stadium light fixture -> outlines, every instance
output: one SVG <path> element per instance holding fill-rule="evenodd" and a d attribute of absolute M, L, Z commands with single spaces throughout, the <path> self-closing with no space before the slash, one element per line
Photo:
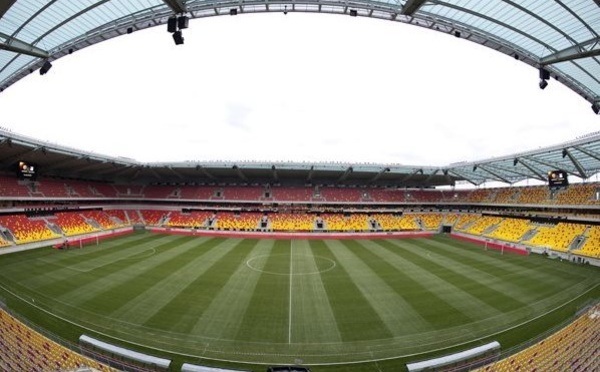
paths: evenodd
<path fill-rule="evenodd" d="M 42 66 L 39 71 L 40 73 L 40 75 L 44 75 L 51 69 L 52 65 L 47 59 Z"/>

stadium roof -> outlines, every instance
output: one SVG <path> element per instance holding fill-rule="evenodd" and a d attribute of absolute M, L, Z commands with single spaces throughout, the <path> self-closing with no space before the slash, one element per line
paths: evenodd
<path fill-rule="evenodd" d="M 40 174 L 44 176 L 127 183 L 183 183 L 292 184 L 331 184 L 357 186 L 367 185 L 393 187 L 426 188 L 444 185 L 453 185 L 458 181 L 467 181 L 476 186 L 492 180 L 510 184 L 529 179 L 547 180 L 548 172 L 559 169 L 579 178 L 586 179 L 600 172 L 600 131 L 572 141 L 531 151 L 478 161 L 456 163 L 443 166 L 420 166 L 391 164 L 303 162 L 215 161 L 195 161 L 144 163 L 127 158 L 107 156 L 41 141 L 14 133 L 0 128 L 0 170 L 14 173 L 18 160 L 39 164 Z"/>
<path fill-rule="evenodd" d="M 4 89 L 43 65 L 45 60 L 51 61 L 83 48 L 119 35 L 166 23 L 167 19 L 175 14 L 198 18 L 230 14 L 231 9 L 236 9 L 236 14 L 267 12 L 318 12 L 370 17 L 410 24 L 454 35 L 491 48 L 514 57 L 536 68 L 544 67 L 554 77 L 592 103 L 600 103 L 600 0 L 530 0 L 526 1 L 406 0 L 359 1 L 353 0 L 138 0 L 83 0 L 79 1 L 61 0 L 34 1 L 30 0 L 11 0 L 0 3 L 0 90 Z"/>

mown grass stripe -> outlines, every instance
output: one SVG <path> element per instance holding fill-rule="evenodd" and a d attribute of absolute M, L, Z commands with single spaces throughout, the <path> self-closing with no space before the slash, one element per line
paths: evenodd
<path fill-rule="evenodd" d="M 341 337 L 343 341 L 356 341 L 382 339 L 391 338 L 393 335 L 375 310 L 356 285 L 344 267 L 338 263 L 335 269 L 321 274 L 321 278 L 329 299 L 329 303 L 334 314 Z M 322 256 L 336 262 L 338 261 L 324 241 L 316 240 L 311 240 L 309 243 L 314 255 Z"/>
<path fill-rule="evenodd" d="M 319 257 L 315 257 L 306 240 L 297 240 L 293 242 L 294 254 L 294 271 L 300 275 L 295 275 L 292 289 L 294 293 L 293 302 L 294 309 L 292 322 L 294 339 L 296 343 L 340 342 L 341 338 L 336 319 L 323 284 L 320 271 L 335 269 L 336 263 L 326 261 Z"/>
<path fill-rule="evenodd" d="M 190 236 L 188 239 L 174 242 L 174 244 L 157 249 L 155 254 L 142 260 L 134 265 L 105 277 L 98 281 L 99 289 L 90 288 L 89 293 L 83 302 L 81 296 L 78 300 L 81 307 L 102 314 L 109 314 L 118 309 L 142 294 L 157 282 L 169 276 L 180 267 L 182 262 L 188 262 L 198 256 L 198 249 L 206 241 Z"/>
<path fill-rule="evenodd" d="M 409 260 L 424 269 L 429 271 L 442 279 L 462 288 L 468 293 L 501 312 L 507 312 L 524 306 L 524 304 L 507 295 L 484 284 L 476 278 L 470 275 L 464 275 L 461 273 L 470 274 L 468 266 L 463 266 L 459 269 L 452 267 L 444 257 L 444 265 L 438 263 L 432 260 L 429 260 L 414 252 L 422 248 L 411 241 L 411 244 L 406 240 L 391 241 L 387 240 L 378 240 L 377 243 L 403 258 Z M 406 249 L 411 247 L 412 250 Z"/>
<path fill-rule="evenodd" d="M 428 271 L 423 269 L 422 272 L 415 272 L 410 276 L 401 271 L 371 252 L 372 241 L 343 240 L 342 243 L 352 252 L 358 257 L 391 288 L 413 308 L 423 318 L 436 329 L 445 328 L 468 323 L 471 319 L 449 303 L 445 301 L 428 288 L 421 284 L 420 279 Z"/>
<path fill-rule="evenodd" d="M 260 277 L 258 281 L 237 333 L 236 339 L 244 341 L 264 342 L 266 339 L 273 343 L 288 343 L 289 289 L 289 276 L 270 274 L 280 272 L 284 273 L 289 270 L 290 254 L 290 240 L 277 240 L 274 244 L 271 254 L 267 259 Z"/>
<path fill-rule="evenodd" d="M 391 265 L 398 271 L 409 277 L 418 277 L 418 281 L 426 288 L 434 293 L 443 300 L 450 304 L 472 320 L 477 320 L 494 316 L 501 314 L 498 310 L 481 301 L 459 287 L 443 279 L 436 275 L 432 274 L 430 265 L 425 270 L 415 263 L 404 258 L 394 253 L 389 249 L 381 245 L 381 241 L 371 241 L 371 252 Z"/>
<path fill-rule="evenodd" d="M 115 311 L 111 315 L 112 318 L 119 319 L 132 324 L 143 324 L 149 320 L 183 290 L 187 286 L 235 246 L 240 240 L 215 238 L 205 242 L 198 247 L 198 255 L 190 261 L 184 262 L 182 261 L 179 268 L 155 283 L 136 298 Z"/>
<path fill-rule="evenodd" d="M 410 244 L 404 245 L 404 248 L 424 257 L 431 256 L 433 261 L 442 262 L 449 267 L 461 272 L 467 272 L 469 277 L 476 280 L 500 293 L 513 299 L 515 305 L 519 302 L 523 307 L 529 302 L 531 294 L 527 289 L 521 286 L 513 284 L 491 268 L 487 267 L 483 267 L 476 261 L 471 261 L 468 263 L 462 262 L 462 257 L 450 249 L 446 250 L 442 249 L 432 249 L 422 242 L 416 239 L 416 244 Z"/>
<path fill-rule="evenodd" d="M 6 273 L 16 280 L 25 285 L 35 287 L 46 284 L 50 281 L 59 279 L 63 279 L 67 276 L 76 274 L 76 270 L 65 271 L 64 268 L 76 267 L 78 263 L 83 262 L 87 259 L 91 259 L 110 254 L 115 250 L 126 249 L 131 243 L 147 243 L 152 244 L 156 240 L 155 236 L 143 234 L 134 234 L 134 239 L 130 236 L 125 237 L 126 241 L 121 241 L 117 240 L 112 242 L 107 246 L 103 244 L 82 249 L 57 250 L 49 247 L 19 253 L 8 255 L 9 258 L 16 257 L 18 261 L 8 267 Z M 22 254 L 27 253 L 41 253 L 33 262 L 29 262 L 29 266 L 24 264 L 29 261 L 24 261 Z M 39 269 L 43 272 L 43 276 L 32 276 L 28 274 L 30 271 Z"/>
<path fill-rule="evenodd" d="M 519 271 L 512 271 L 502 268 L 503 256 L 493 261 L 481 260 L 464 253 L 479 254 L 479 256 L 485 256 L 485 251 L 475 252 L 469 252 L 463 248 L 450 247 L 441 243 L 433 242 L 438 249 L 432 248 L 432 244 L 427 240 L 422 240 L 421 249 L 437 253 L 462 264 L 470 267 L 497 278 L 497 281 L 502 285 L 501 289 L 497 284 L 495 288 L 499 289 L 525 304 L 533 299 L 546 297 L 549 294 L 556 291 L 549 282 L 543 281 L 535 280 Z M 573 279 L 569 280 L 572 284 Z M 474 274 L 477 272 L 472 270 Z"/>
<path fill-rule="evenodd" d="M 240 265 L 244 265 L 247 257 L 259 240 L 242 239 L 237 241 L 234 247 L 216 260 L 205 270 L 186 286 L 151 318 L 143 324 L 146 326 L 155 327 L 178 333 L 187 334 L 206 309 L 221 290 L 231 276 Z"/>
<path fill-rule="evenodd" d="M 182 237 L 172 237 L 171 239 L 163 238 L 154 242 L 148 242 L 138 245 L 137 244 L 129 247 L 121 247 L 119 252 L 119 260 L 109 262 L 95 269 L 88 271 L 74 271 L 66 266 L 63 271 L 58 272 L 60 279 L 59 279 L 38 287 L 34 287 L 37 291 L 50 294 L 62 300 L 76 298 L 71 292 L 78 292 L 83 293 L 82 288 L 91 283 L 95 283 L 98 279 L 120 271 L 137 263 L 135 260 L 122 260 L 124 259 L 152 249 L 160 251 L 171 247 L 186 239 Z M 115 258 L 114 254 L 109 256 Z"/>
<path fill-rule="evenodd" d="M 569 266 L 565 266 L 550 264 L 539 255 L 533 254 L 526 257 L 511 253 L 503 253 L 499 250 L 482 248 L 479 244 L 461 241 L 442 235 L 430 239 L 427 244 L 432 245 L 443 244 L 443 247 L 452 247 L 457 248 L 455 251 L 461 254 L 467 254 L 473 257 L 487 260 L 500 266 L 507 265 L 511 265 L 514 269 L 529 277 L 537 278 L 537 280 L 549 283 L 558 284 L 565 280 L 571 280 L 575 277 L 582 276 L 583 271 L 573 271 Z M 485 254 L 481 255 L 481 250 L 484 250 Z M 544 269 L 552 267 L 551 271 Z"/>
<path fill-rule="evenodd" d="M 204 336 L 219 339 L 234 340 L 238 331 L 244 315 L 249 305 L 259 279 L 266 260 L 254 260 L 252 264 L 253 269 L 251 269 L 245 264 L 240 264 L 236 270 L 210 303 L 191 329 L 190 334 L 193 336 Z M 247 261 L 263 256 L 269 256 L 272 250 L 274 244 L 274 240 L 259 240 L 257 244 L 247 257 Z"/>
<path fill-rule="evenodd" d="M 431 239 L 425 242 L 428 247 L 438 247 L 444 249 L 448 249 L 459 255 L 501 268 L 507 271 L 509 276 L 520 277 L 526 278 L 533 282 L 542 282 L 548 285 L 556 285 L 560 286 L 565 280 L 572 281 L 577 278 L 584 279 L 577 273 L 561 271 L 555 273 L 541 269 L 546 266 L 544 262 L 531 256 L 527 256 L 517 255 L 509 252 L 504 254 L 496 250 L 490 249 L 486 250 L 479 246 L 476 247 L 455 245 L 456 241 L 452 239 L 440 237 L 435 239 Z"/>

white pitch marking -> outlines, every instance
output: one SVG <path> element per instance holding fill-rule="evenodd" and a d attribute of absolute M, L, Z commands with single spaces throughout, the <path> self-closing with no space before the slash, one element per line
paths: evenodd
<path fill-rule="evenodd" d="M 290 242 L 290 272 L 289 279 L 290 277 L 289 283 L 290 281 L 289 294 L 289 319 L 288 324 L 289 322 L 288 337 L 288 344 L 291 344 L 292 321 L 292 290 L 293 268 L 293 239 L 291 239 Z"/>

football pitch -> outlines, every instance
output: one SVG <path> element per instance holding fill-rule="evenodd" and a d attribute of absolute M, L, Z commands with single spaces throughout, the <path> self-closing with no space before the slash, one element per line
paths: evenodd
<path fill-rule="evenodd" d="M 210 365 L 261 365 L 303 364 L 317 366 L 312 370 L 330 369 L 347 363 L 368 366 L 378 362 L 379 370 L 397 370 L 399 361 L 414 361 L 499 339 L 504 348 L 526 340 L 573 315 L 573 308 L 600 295 L 600 270 L 534 255 L 503 254 L 447 237 L 367 240 L 302 240 L 238 239 L 136 233 L 79 248 L 64 251 L 46 248 L 0 256 L 0 296 L 12 307 L 32 320 L 75 342 L 81 333 L 155 355 Z"/>

